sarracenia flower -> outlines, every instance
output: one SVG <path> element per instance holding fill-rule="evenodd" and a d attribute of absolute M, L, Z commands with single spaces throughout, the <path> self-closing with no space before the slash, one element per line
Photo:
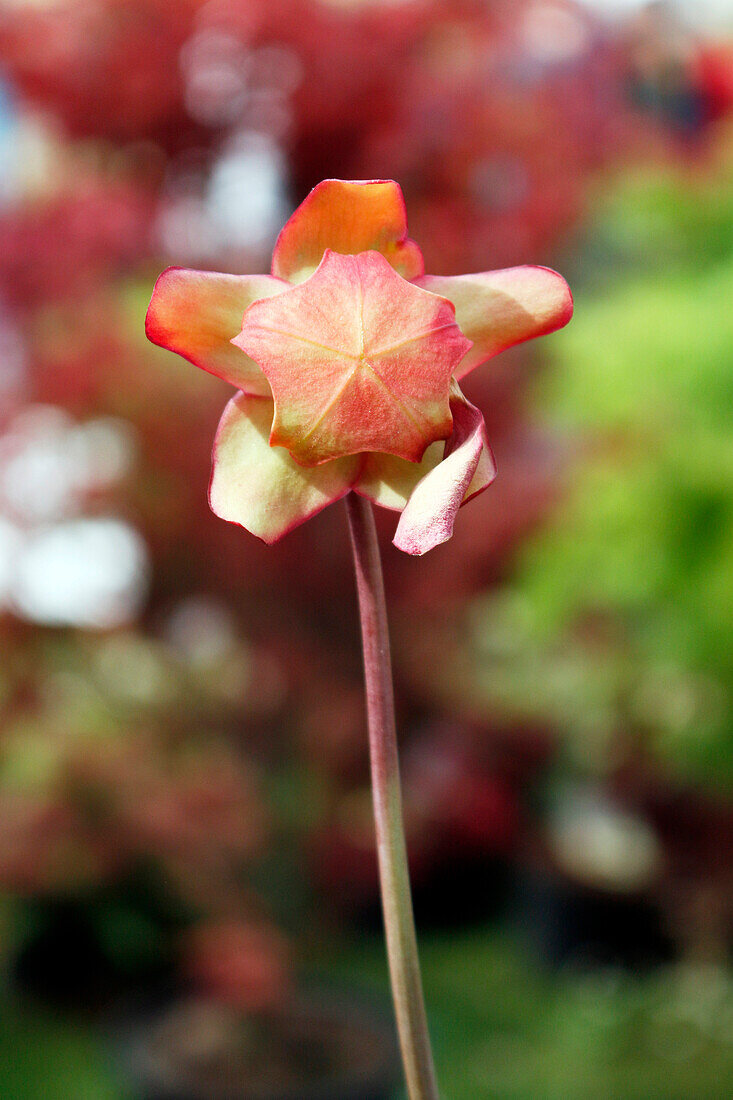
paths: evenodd
<path fill-rule="evenodd" d="M 210 503 L 216 515 L 240 525 L 270 543 L 351 490 L 383 507 L 401 512 L 394 543 L 409 554 L 421 554 L 451 537 L 458 508 L 492 482 L 496 471 L 481 414 L 463 395 L 457 382 L 480 364 L 510 346 L 561 328 L 572 315 L 572 298 L 563 277 L 546 268 L 529 266 L 451 277 L 425 275 L 421 250 L 408 236 L 402 191 L 394 181 L 357 182 L 328 180 L 316 186 L 285 225 L 275 246 L 271 275 L 235 275 L 169 268 L 157 280 L 146 320 L 147 337 L 238 388 L 225 410 L 214 443 Z"/>

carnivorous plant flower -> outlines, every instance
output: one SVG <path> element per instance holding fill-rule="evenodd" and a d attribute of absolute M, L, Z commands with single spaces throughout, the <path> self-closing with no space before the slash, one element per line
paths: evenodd
<path fill-rule="evenodd" d="M 271 543 L 351 490 L 379 506 L 401 512 L 394 545 L 410 554 L 421 554 L 451 537 L 458 507 L 491 484 L 496 472 L 481 413 L 462 394 L 458 384 L 468 373 L 505 348 L 562 327 L 572 315 L 572 300 L 565 279 L 547 268 L 526 266 L 454 277 L 425 275 L 421 249 L 408 237 L 403 193 L 394 181 L 355 182 L 326 179 L 312 191 L 283 228 L 276 244 L 270 275 L 235 275 L 170 268 L 158 278 L 145 322 L 148 338 L 231 383 L 238 391 L 224 411 L 214 445 L 210 501 L 213 512 Z"/>
<path fill-rule="evenodd" d="M 146 321 L 148 338 L 231 383 L 238 390 L 225 409 L 215 438 L 209 499 L 213 512 L 271 543 L 336 499 L 346 498 L 361 618 L 377 850 L 389 965 L 409 1100 L 437 1100 L 438 1095 L 423 1000 L 404 838 L 387 620 L 379 552 L 371 503 L 401 512 L 394 540 L 396 547 L 418 556 L 450 538 L 459 507 L 490 484 L 496 473 L 481 413 L 463 395 L 458 382 L 473 369 L 507 347 L 562 327 L 572 315 L 572 298 L 563 278 L 549 269 L 529 266 L 453 277 L 425 275 L 420 248 L 408 236 L 402 191 L 394 181 L 324 181 L 316 187 L 289 219 L 276 242 L 270 275 L 234 275 L 169 268 L 156 282 Z"/>

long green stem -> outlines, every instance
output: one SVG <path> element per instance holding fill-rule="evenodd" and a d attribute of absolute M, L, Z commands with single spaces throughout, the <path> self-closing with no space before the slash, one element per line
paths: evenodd
<path fill-rule="evenodd" d="M 411 896 L 403 821 L 388 628 L 380 555 L 371 505 L 355 493 L 348 493 L 346 503 L 354 560 L 361 621 L 368 719 L 373 798 L 382 903 L 393 997 L 409 1100 L 439 1100 L 423 998 Z"/>

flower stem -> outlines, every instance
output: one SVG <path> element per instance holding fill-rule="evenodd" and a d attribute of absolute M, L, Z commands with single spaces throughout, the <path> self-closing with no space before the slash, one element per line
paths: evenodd
<path fill-rule="evenodd" d="M 393 998 L 409 1100 L 439 1100 L 423 998 L 411 896 L 403 820 L 388 628 L 380 555 L 371 504 L 351 491 L 345 498 L 353 552 L 361 621 L 369 735 L 373 798 L 382 903 Z"/>

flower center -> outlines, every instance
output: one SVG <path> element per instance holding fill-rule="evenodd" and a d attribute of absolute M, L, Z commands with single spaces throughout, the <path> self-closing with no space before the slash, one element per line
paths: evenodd
<path fill-rule="evenodd" d="M 450 434 L 452 422 L 449 406 L 450 378 L 471 344 L 459 331 L 451 303 L 402 279 L 378 252 L 343 255 L 327 251 L 318 269 L 309 279 L 283 294 L 254 303 L 244 315 L 242 331 L 234 342 L 261 366 L 272 388 L 276 409 L 269 443 L 286 447 L 299 463 L 310 467 L 340 456 L 367 451 L 385 452 L 418 462 L 429 444 Z"/>

